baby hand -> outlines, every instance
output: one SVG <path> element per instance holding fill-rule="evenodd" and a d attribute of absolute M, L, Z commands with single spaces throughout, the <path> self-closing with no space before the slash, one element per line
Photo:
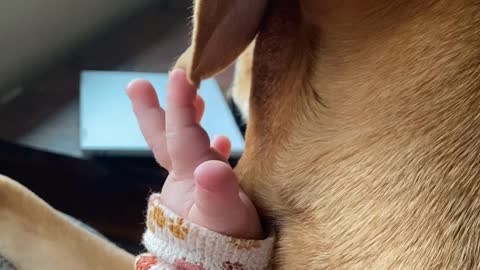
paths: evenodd
<path fill-rule="evenodd" d="M 151 84 L 144 80 L 135 80 L 129 84 L 127 91 L 142 132 L 158 163 L 170 172 L 160 195 L 160 199 L 163 204 L 179 215 L 194 223 L 216 232 L 230 236 L 249 239 L 262 239 L 262 231 L 258 215 L 255 208 L 249 198 L 240 190 L 237 179 L 227 160 L 230 154 L 230 141 L 225 137 L 217 137 L 211 144 L 207 134 L 199 123 L 204 110 L 204 102 L 197 94 L 197 89 L 188 83 L 184 70 L 173 70 L 169 76 L 166 110 L 160 107 L 157 96 Z"/>

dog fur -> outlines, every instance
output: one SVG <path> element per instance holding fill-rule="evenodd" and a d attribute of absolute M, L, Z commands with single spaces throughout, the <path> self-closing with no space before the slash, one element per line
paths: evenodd
<path fill-rule="evenodd" d="M 87 269 L 96 270 L 105 270 L 109 269 L 130 270 L 134 268 L 134 257 L 100 237 L 93 234 L 73 223 L 63 215 L 52 208 L 23 186 L 8 178 L 0 175 L 0 254 L 6 258 L 19 270 L 31 270 L 35 269 L 44 270 L 83 270 Z"/>
<path fill-rule="evenodd" d="M 237 75 L 233 89 L 237 102 L 249 114 L 245 152 L 236 169 L 243 187 L 254 200 L 261 213 L 278 234 L 274 268 L 283 269 L 480 269 L 480 79 L 480 3 L 472 0 L 397 0 L 389 1 L 369 0 L 325 1 L 311 0 L 196 0 L 192 46 L 179 60 L 176 66 L 186 68 L 191 81 L 195 83 L 220 71 L 239 57 Z M 6 177 L 0 180 L 0 252 L 22 269 L 126 269 L 133 265 L 133 258 L 115 247 L 69 223 L 58 213 L 25 189 Z M 55 238 L 58 229 L 63 231 L 61 239 Z"/>
<path fill-rule="evenodd" d="M 247 193 L 251 195 L 264 216 L 271 221 L 279 234 L 275 262 L 276 269 L 480 269 L 480 3 L 473 1 L 442 0 L 436 1 L 355 1 L 277 0 L 267 4 L 253 44 L 241 55 L 233 92 L 241 108 L 249 107 L 246 150 L 236 170 Z M 219 62 L 228 63 L 232 55 L 238 53 L 238 48 L 217 47 L 205 56 L 198 48 L 208 51 L 207 37 L 195 37 L 187 58 L 193 58 L 198 68 L 188 69 L 189 62 L 184 59 L 176 66 L 186 66 L 195 82 L 220 70 Z M 202 13 L 216 8 L 223 2 L 204 0 L 196 15 L 196 33 L 215 33 L 217 44 L 230 44 L 225 40 L 250 36 L 241 32 L 202 30 L 211 27 L 215 17 L 222 26 L 235 24 L 235 18 L 251 19 L 252 14 L 238 14 L 236 10 L 222 11 L 222 17 L 208 13 L 210 23 L 204 25 Z M 229 5 L 245 5 L 255 10 L 254 2 L 231 0 Z"/>

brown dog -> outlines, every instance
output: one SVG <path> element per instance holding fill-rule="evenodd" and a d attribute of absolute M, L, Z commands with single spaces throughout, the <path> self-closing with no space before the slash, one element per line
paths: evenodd
<path fill-rule="evenodd" d="M 275 259 L 276 269 L 480 269 L 480 78 L 480 2 L 467 0 L 410 1 L 406 0 L 379 1 L 285 0 L 202 0 L 196 2 L 195 27 L 192 46 L 180 59 L 176 66 L 186 68 L 192 81 L 196 83 L 215 74 L 237 59 L 240 54 L 234 92 L 240 107 L 249 112 L 246 150 L 236 170 L 244 188 L 254 199 L 261 212 L 275 227 L 279 235 Z M 10 225 L 0 216 L 0 229 L 10 231 L 23 220 L 33 223 L 50 215 L 33 216 L 11 201 L 6 204 L 0 198 L 0 213 L 11 218 Z M 77 248 L 83 253 L 93 246 L 99 251 L 114 250 L 106 259 L 122 258 L 124 268 L 132 259 L 97 239 L 81 242 Z M 12 192 L 23 194 L 8 181 L 0 182 L 0 188 L 13 190 L 2 195 L 13 200 Z M 41 228 L 66 223 L 55 216 L 39 223 Z M 97 256 L 86 256 L 99 269 L 106 269 L 106 262 Z M 28 223 L 19 233 L 24 240 L 30 231 Z M 87 236 L 78 230 L 68 230 L 71 237 Z M 22 255 L 10 251 L 9 257 L 21 262 Z M 0 242 L 0 253 L 13 249 Z M 58 239 L 57 249 L 64 247 L 67 240 Z M 42 266 L 35 269 L 67 269 Z M 42 205 L 41 211 L 52 212 L 48 207 Z M 41 260 L 35 253 L 29 260 Z M 40 203 L 28 196 L 30 204 Z"/>
<path fill-rule="evenodd" d="M 271 219 L 279 234 L 276 267 L 280 269 L 480 269 L 480 3 L 476 1 L 441 0 L 437 1 L 393 1 L 247 0 L 213 1 L 203 0 L 196 3 L 197 10 L 194 43 L 176 66 L 186 67 L 193 82 L 211 76 L 231 63 L 255 39 L 255 43 L 241 56 L 234 92 L 242 108 L 249 107 L 249 121 L 245 153 L 236 170 L 246 191 L 253 197 L 264 215 Z"/>

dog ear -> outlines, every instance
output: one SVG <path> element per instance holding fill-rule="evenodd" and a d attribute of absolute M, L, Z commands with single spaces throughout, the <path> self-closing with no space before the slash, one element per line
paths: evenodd
<path fill-rule="evenodd" d="M 246 48 L 255 38 L 266 8 L 267 0 L 196 0 L 194 8 L 194 26 L 191 46 L 187 50 L 177 61 L 175 67 L 187 70 L 188 79 L 197 86 L 201 80 L 208 78 L 214 75 L 230 65 Z"/>

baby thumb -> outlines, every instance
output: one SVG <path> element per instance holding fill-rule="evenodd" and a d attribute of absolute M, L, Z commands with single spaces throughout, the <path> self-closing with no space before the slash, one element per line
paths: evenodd
<path fill-rule="evenodd" d="M 198 224 L 214 231 L 232 236 L 238 232 L 231 231 L 237 229 L 245 220 L 246 207 L 242 202 L 239 195 L 239 186 L 238 181 L 231 167 L 224 162 L 212 160 L 203 163 L 195 170 L 194 175 L 196 183 L 195 194 L 195 205 L 198 211 Z"/>

